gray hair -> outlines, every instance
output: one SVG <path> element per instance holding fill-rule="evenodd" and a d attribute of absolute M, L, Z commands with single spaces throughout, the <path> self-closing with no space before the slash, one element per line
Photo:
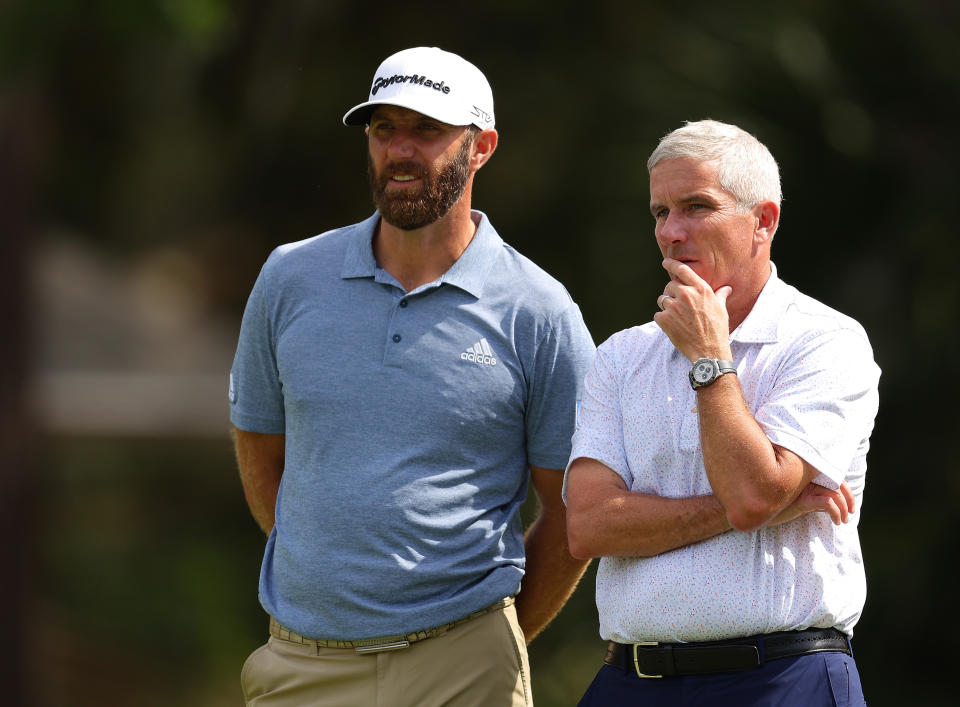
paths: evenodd
<path fill-rule="evenodd" d="M 748 209 L 763 201 L 771 201 L 780 206 L 782 199 L 782 193 L 778 166 L 769 150 L 754 136 L 736 126 L 712 120 L 702 120 L 693 122 L 688 121 L 682 126 L 663 137 L 649 158 L 647 165 L 649 172 L 661 161 L 676 158 L 690 158 L 700 162 L 711 162 L 716 164 L 720 186 L 734 197 L 740 209 Z"/>

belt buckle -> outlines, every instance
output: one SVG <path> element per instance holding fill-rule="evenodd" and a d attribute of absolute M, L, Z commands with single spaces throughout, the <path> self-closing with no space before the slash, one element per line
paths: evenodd
<path fill-rule="evenodd" d="M 362 655 L 366 654 L 384 652 L 403 649 L 410 646 L 410 642 L 406 640 L 398 640 L 396 641 L 374 643 L 355 647 L 355 652 Z"/>
<path fill-rule="evenodd" d="M 638 653 L 638 646 L 655 646 L 659 645 L 658 642 L 640 642 L 638 643 L 634 643 L 632 648 L 633 656 L 633 661 L 636 673 L 639 678 L 648 678 L 653 679 L 662 678 L 664 675 L 654 675 L 642 673 L 639 668 Z"/>

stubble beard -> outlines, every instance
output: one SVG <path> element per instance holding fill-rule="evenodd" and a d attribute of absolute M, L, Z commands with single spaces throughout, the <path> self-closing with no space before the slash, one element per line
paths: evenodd
<path fill-rule="evenodd" d="M 470 175 L 469 167 L 473 140 L 465 136 L 456 155 L 434 172 L 414 162 L 395 162 L 386 164 L 382 175 L 376 174 L 372 160 L 368 152 L 368 178 L 374 203 L 382 218 L 391 225 L 402 230 L 415 230 L 431 224 L 445 216 L 462 195 Z M 421 179 L 422 183 L 420 189 L 391 193 L 387 192 L 390 175 L 397 173 L 411 174 Z"/>

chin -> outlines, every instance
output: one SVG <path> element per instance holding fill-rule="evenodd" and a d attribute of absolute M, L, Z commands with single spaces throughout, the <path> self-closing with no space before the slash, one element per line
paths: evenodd
<path fill-rule="evenodd" d="M 688 265 L 695 274 L 715 288 L 714 281 L 715 277 L 713 273 L 708 270 L 701 264 L 698 263 L 693 265 Z"/>

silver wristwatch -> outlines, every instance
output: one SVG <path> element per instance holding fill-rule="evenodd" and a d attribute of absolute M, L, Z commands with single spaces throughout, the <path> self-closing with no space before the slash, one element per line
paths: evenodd
<path fill-rule="evenodd" d="M 737 373 L 736 368 L 732 361 L 728 361 L 708 358 L 700 358 L 693 365 L 690 371 L 689 376 L 690 383 L 694 390 L 708 386 L 722 375 L 729 373 Z"/>

